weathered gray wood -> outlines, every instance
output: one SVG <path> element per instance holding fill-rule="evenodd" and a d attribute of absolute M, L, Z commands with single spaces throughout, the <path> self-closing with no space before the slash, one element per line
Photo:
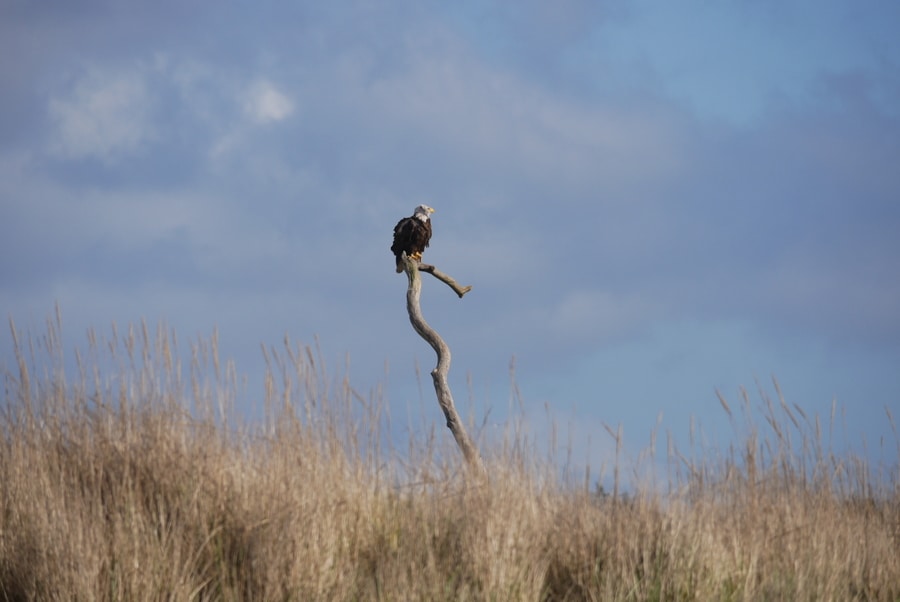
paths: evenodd
<path fill-rule="evenodd" d="M 446 419 L 447 425 L 470 468 L 479 475 L 486 474 L 483 461 L 475 445 L 468 435 L 456 410 L 450 388 L 447 381 L 451 360 L 451 353 L 449 347 L 433 328 L 428 325 L 422 314 L 420 304 L 421 282 L 419 271 L 427 267 L 427 271 L 452 287 L 461 298 L 472 287 L 459 287 L 453 279 L 436 270 L 433 266 L 424 266 L 409 257 L 404 253 L 402 257 L 409 283 L 407 294 L 407 308 L 411 324 L 416 332 L 434 349 L 437 355 L 437 365 L 431 373 L 438 401 Z"/>
<path fill-rule="evenodd" d="M 434 266 L 429 264 L 418 263 L 417 269 L 420 271 L 428 272 L 451 287 L 457 295 L 461 298 L 473 288 L 470 286 L 460 286 L 454 279 L 440 271 Z"/>

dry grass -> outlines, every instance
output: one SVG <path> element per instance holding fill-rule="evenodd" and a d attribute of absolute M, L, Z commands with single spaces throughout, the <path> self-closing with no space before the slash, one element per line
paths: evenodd
<path fill-rule="evenodd" d="M 764 430 L 754 426 L 749 398 L 742 401 L 744 443 L 724 451 L 693 450 L 690 459 L 672 447 L 668 491 L 638 487 L 625 496 L 601 495 L 561 483 L 553 466 L 516 440 L 488 452 L 489 481 L 467 480 L 455 449 L 437 449 L 444 434 L 414 438 L 401 455 L 387 441 L 382 403 L 357 394 L 346 380 L 328 381 L 311 348 L 268 350 L 270 373 L 265 392 L 266 420 L 253 428 L 236 423 L 231 404 L 238 389 L 233 368 L 219 364 L 214 340 L 193 345 L 189 361 L 180 361 L 173 333 L 136 328 L 102 341 L 92 335 L 88 352 L 76 360 L 77 376 L 67 376 L 56 324 L 51 323 L 45 336 L 22 341 L 12 328 L 18 363 L 5 374 L 5 398 L 0 433 L 0 600 L 900 600 L 900 490 L 896 470 L 875 470 L 849 453 L 839 458 L 827 447 L 819 422 L 786 403 L 763 398 Z"/>

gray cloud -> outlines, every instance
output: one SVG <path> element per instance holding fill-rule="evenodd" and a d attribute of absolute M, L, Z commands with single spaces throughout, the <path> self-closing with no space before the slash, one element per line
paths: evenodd
<path fill-rule="evenodd" d="M 898 266 L 900 122 L 886 107 L 899 101 L 895 64 L 816 76 L 808 93 L 770 102 L 751 123 L 728 123 L 667 98 L 665 88 L 636 74 L 609 93 L 605 70 L 583 85 L 560 84 L 573 73 L 560 66 L 575 52 L 581 75 L 594 59 L 583 48 L 628 13 L 597 16 L 580 3 L 542 34 L 539 10 L 514 18 L 497 2 L 486 27 L 499 21 L 517 45 L 554 55 L 533 70 L 495 59 L 464 13 L 400 2 L 384 12 L 360 2 L 346 8 L 268 4 L 217 11 L 142 4 L 137 13 L 96 2 L 91 19 L 28 8 L 13 20 L 22 31 L 0 43 L 22 59 L 0 58 L 0 72 L 17 90 L 0 98 L 0 123 L 13 125 L 0 143 L 0 298 L 11 313 L 49 311 L 55 299 L 76 324 L 161 317 L 192 335 L 218 325 L 233 351 L 247 367 L 259 365 L 258 343 L 319 336 L 329 350 L 349 351 L 364 379 L 381 378 L 385 358 L 429 357 L 409 330 L 401 303 L 406 280 L 394 274 L 389 249 L 392 225 L 421 201 L 436 207 L 434 243 L 426 258 L 476 288 L 463 302 L 429 279 L 426 315 L 452 340 L 460 372 L 503 373 L 513 353 L 529 366 L 552 373 L 590 353 L 606 353 L 666 321 L 732 321 L 788 336 L 813 336 L 895 349 L 900 332 Z M 142 29 L 140 19 L 166 28 Z"/>

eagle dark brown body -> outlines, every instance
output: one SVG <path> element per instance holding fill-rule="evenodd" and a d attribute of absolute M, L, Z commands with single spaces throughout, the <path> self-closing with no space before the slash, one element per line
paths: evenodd
<path fill-rule="evenodd" d="M 396 271 L 399 273 L 403 271 L 402 255 L 403 251 L 411 258 L 420 261 L 424 251 L 429 245 L 432 233 L 432 228 L 429 215 L 435 210 L 425 205 L 420 205 L 415 210 L 413 215 L 400 220 L 394 228 L 394 236 L 391 250 L 394 254 L 396 259 Z"/>

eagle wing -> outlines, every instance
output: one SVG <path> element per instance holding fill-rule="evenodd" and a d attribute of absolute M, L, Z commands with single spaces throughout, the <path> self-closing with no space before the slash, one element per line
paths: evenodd
<path fill-rule="evenodd" d="M 429 245 L 432 232 L 430 220 L 424 221 L 418 219 L 414 217 L 407 217 L 400 220 L 394 228 L 394 236 L 391 250 L 394 254 L 398 263 L 398 268 L 401 272 L 400 261 L 403 251 L 409 256 L 416 254 L 421 254 Z"/>
<path fill-rule="evenodd" d="M 429 245 L 432 232 L 430 220 L 425 222 L 412 217 L 407 217 L 400 220 L 394 228 L 394 237 L 391 249 L 394 254 L 398 256 L 405 250 L 408 254 L 424 251 Z"/>

